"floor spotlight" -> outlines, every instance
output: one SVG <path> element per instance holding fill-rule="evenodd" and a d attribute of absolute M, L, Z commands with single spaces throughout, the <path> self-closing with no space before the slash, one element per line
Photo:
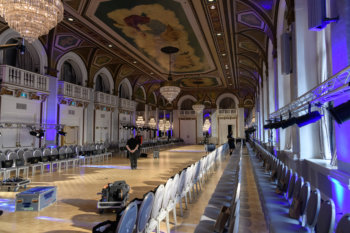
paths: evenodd
<path fill-rule="evenodd" d="M 350 101 L 348 101 L 336 107 L 328 108 L 328 110 L 332 116 L 338 124 L 341 124 L 350 119 Z"/>

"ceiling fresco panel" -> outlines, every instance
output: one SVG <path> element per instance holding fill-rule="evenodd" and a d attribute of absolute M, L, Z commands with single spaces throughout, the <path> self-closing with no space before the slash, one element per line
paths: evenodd
<path fill-rule="evenodd" d="M 214 87 L 218 86 L 218 83 L 216 78 L 212 77 L 192 77 L 190 78 L 183 78 L 179 80 L 180 84 L 181 87 L 188 88 L 197 88 L 210 87 Z"/>
<path fill-rule="evenodd" d="M 92 1 L 88 9 L 87 14 L 93 21 L 125 45 L 131 50 L 144 58 L 150 63 L 159 68 L 162 73 L 168 72 L 169 56 L 159 51 L 162 47 L 171 45 L 179 48 L 181 50 L 176 54 L 173 71 L 177 73 L 209 72 L 215 68 L 205 43 L 202 39 L 202 34 L 197 24 L 190 7 L 187 2 L 181 1 L 181 3 L 175 0 L 152 0 L 154 1 L 145 0 L 112 1 L 100 0 Z"/>

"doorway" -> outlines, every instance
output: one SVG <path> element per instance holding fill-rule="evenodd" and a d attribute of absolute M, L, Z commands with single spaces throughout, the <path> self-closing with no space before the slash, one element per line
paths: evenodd
<path fill-rule="evenodd" d="M 60 142 L 61 142 L 60 146 L 67 145 L 77 145 L 78 143 L 78 139 L 79 127 L 77 126 L 65 126 L 63 129 L 64 132 L 66 132 L 66 136 L 60 136 Z"/>
<path fill-rule="evenodd" d="M 219 119 L 219 144 L 223 144 L 227 142 L 227 137 L 229 132 L 232 132 L 232 137 L 236 138 L 236 119 Z"/>

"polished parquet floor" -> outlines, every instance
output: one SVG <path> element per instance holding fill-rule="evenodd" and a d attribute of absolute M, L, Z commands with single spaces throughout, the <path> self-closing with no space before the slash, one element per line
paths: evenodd
<path fill-rule="evenodd" d="M 0 208 L 6 211 L 0 218 L 0 233 L 21 232 L 75 233 L 90 232 L 93 227 L 100 222 L 107 220 L 115 220 L 115 214 L 111 212 L 98 214 L 96 206 L 100 195 L 96 195 L 106 183 L 124 179 L 131 187 L 130 200 L 134 198 L 141 198 L 145 193 L 166 182 L 168 178 L 189 165 L 199 160 L 205 153 L 202 146 L 183 146 L 160 152 L 160 158 L 155 160 L 151 157 L 138 159 L 138 170 L 130 170 L 130 165 L 128 159 L 115 156 L 107 162 L 97 164 L 81 166 L 67 171 L 40 174 L 30 177 L 32 181 L 30 187 L 41 186 L 57 186 L 58 191 L 56 203 L 38 212 L 14 212 L 15 192 L 0 192 Z M 246 171 L 242 182 L 243 200 L 243 204 L 240 216 L 240 232 L 266 232 L 266 227 L 260 205 L 259 199 L 249 161 L 244 161 L 242 169 Z M 179 207 L 177 205 L 177 218 L 178 224 L 174 227 L 172 213 L 170 217 L 171 232 L 193 232 L 226 166 L 229 159 L 219 162 L 216 170 L 211 173 L 202 190 L 189 205 L 188 209 L 184 211 L 184 216 L 180 217 Z M 161 223 L 161 232 L 166 232 L 165 223 Z"/>
<path fill-rule="evenodd" d="M 171 149 L 168 151 L 161 151 L 159 159 L 147 158 L 142 158 L 138 160 L 138 170 L 130 170 L 129 160 L 125 158 L 115 157 L 104 163 L 83 166 L 58 172 L 40 174 L 30 177 L 31 181 L 30 187 L 39 186 L 57 186 L 58 191 L 57 196 L 57 202 L 39 212 L 14 212 L 15 192 L 0 192 L 0 209 L 6 210 L 4 215 L 0 217 L 0 233 L 27 232 L 48 232 L 52 233 L 67 232 L 73 233 L 84 232 L 91 232 L 92 227 L 98 223 L 108 219 L 115 220 L 115 214 L 111 213 L 98 214 L 96 206 L 100 195 L 96 195 L 106 183 L 118 180 L 125 180 L 131 187 L 130 200 L 136 197 L 141 198 L 147 192 L 153 189 L 160 184 L 165 183 L 167 179 L 184 168 L 200 159 L 205 153 L 202 146 L 184 146 Z"/>

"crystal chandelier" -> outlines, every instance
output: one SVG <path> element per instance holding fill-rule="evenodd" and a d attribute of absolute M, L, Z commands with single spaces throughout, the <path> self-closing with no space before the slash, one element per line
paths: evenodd
<path fill-rule="evenodd" d="M 148 125 L 149 125 L 150 128 L 155 129 L 156 127 L 156 122 L 154 118 L 152 117 L 149 121 Z"/>
<path fill-rule="evenodd" d="M 209 129 L 211 125 L 211 124 L 208 118 L 206 119 L 205 120 L 203 127 L 203 132 L 207 132 Z"/>
<path fill-rule="evenodd" d="M 16 31 L 26 40 L 30 43 L 35 42 L 33 41 L 42 35 L 48 34 L 50 29 L 54 28 L 63 18 L 64 7 L 61 0 L 0 0 L 0 16 L 3 17 L 10 27 Z"/>
<path fill-rule="evenodd" d="M 158 126 L 160 131 L 164 131 L 164 125 L 165 127 L 164 122 L 164 121 L 162 118 L 160 121 L 159 119 L 159 123 Z"/>
<path fill-rule="evenodd" d="M 166 131 L 168 131 L 170 129 L 171 125 L 169 120 L 166 120 L 165 125 L 164 126 Z"/>
<path fill-rule="evenodd" d="M 192 109 L 198 114 L 202 112 L 204 110 L 205 106 L 199 99 L 200 99 L 199 95 L 197 96 L 198 102 L 196 104 L 192 105 Z M 198 90 L 196 91 L 199 91 L 199 85 L 204 83 L 202 82 L 204 81 L 198 80 L 194 81 L 193 80 L 193 84 L 197 84 L 197 88 Z"/>
<path fill-rule="evenodd" d="M 169 54 L 169 70 L 168 81 L 165 82 L 161 84 L 160 91 L 160 93 L 169 101 L 167 102 L 171 102 L 177 97 L 181 90 L 177 85 L 176 82 L 172 81 L 171 68 L 171 54 L 178 52 L 179 50 L 178 48 L 170 46 L 169 46 L 161 48 L 161 51 L 167 54 Z"/>
<path fill-rule="evenodd" d="M 143 127 L 145 123 L 144 118 L 143 120 L 143 116 L 138 116 L 136 121 L 136 125 L 139 127 Z"/>

